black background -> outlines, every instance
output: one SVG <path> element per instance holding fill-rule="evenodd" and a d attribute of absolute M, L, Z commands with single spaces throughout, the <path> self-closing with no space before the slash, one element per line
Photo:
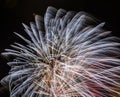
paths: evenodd
<path fill-rule="evenodd" d="M 120 15 L 119 16 L 120 10 L 120 3 L 116 1 L 120 1 L 118 0 L 94 0 L 96 1 L 90 0 L 0 0 L 0 53 L 4 51 L 5 48 L 9 48 L 9 45 L 16 41 L 21 41 L 12 33 L 15 32 L 21 33 L 23 32 L 23 28 L 21 24 L 23 22 L 27 24 L 31 21 L 34 21 L 34 15 L 37 14 L 41 14 L 43 17 L 47 7 L 50 6 L 56 7 L 57 9 L 62 8 L 68 10 L 80 11 L 84 11 L 89 13 L 93 15 L 102 21 L 105 21 L 106 23 L 106 24 L 105 28 L 112 31 L 112 34 L 116 36 L 120 37 L 120 27 L 119 23 Z M 0 56 L 0 79 L 7 75 L 10 68 L 6 64 L 7 60 L 4 58 Z M 9 97 L 9 92 L 5 90 L 2 88 L 0 88 L 0 97 Z"/>

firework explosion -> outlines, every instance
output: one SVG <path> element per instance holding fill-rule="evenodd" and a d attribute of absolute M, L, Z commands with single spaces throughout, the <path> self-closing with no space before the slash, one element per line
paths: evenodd
<path fill-rule="evenodd" d="M 118 47 L 120 43 L 117 42 L 119 39 L 113 36 L 110 36 L 110 31 L 103 30 L 104 22 L 98 25 L 93 17 L 86 13 L 82 12 L 77 13 L 72 11 L 66 12 L 65 10 L 61 9 L 58 10 L 52 7 L 48 7 L 44 18 L 38 15 L 35 16 L 35 23 L 31 22 L 29 28 L 27 25 L 23 24 L 25 31 L 28 35 L 30 39 L 24 37 L 17 33 L 14 33 L 21 38 L 26 42 L 26 46 L 18 43 L 11 45 L 12 49 L 5 49 L 5 52 L 2 53 L 2 55 L 7 56 L 12 56 L 13 60 L 12 62 L 8 62 L 8 64 L 11 68 L 9 75 L 2 79 L 1 82 L 5 87 L 6 84 L 9 88 L 11 97 L 108 97 L 112 97 L 115 95 L 120 95 L 119 90 L 120 86 L 119 79 L 120 68 L 119 63 L 120 65 L 120 59 L 118 58 L 120 51 Z"/>

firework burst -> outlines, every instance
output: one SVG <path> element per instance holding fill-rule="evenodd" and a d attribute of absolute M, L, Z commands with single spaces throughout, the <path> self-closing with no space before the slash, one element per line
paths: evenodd
<path fill-rule="evenodd" d="M 18 43 L 11 45 L 12 49 L 5 49 L 5 52 L 2 53 L 2 55 L 7 56 L 12 56 L 13 60 L 12 62 L 8 62 L 8 64 L 11 68 L 9 75 L 2 79 L 1 84 L 9 86 L 10 94 L 11 97 L 106 97 L 115 95 L 119 95 L 119 91 L 120 85 L 119 81 L 120 75 L 119 77 L 120 69 L 120 61 L 117 57 L 119 56 L 120 52 L 118 47 L 120 44 L 116 41 L 120 39 L 110 35 L 110 31 L 103 30 L 104 22 L 98 25 L 93 17 L 86 13 L 82 12 L 77 13 L 72 11 L 66 12 L 65 10 L 61 9 L 58 10 L 52 7 L 48 7 L 44 18 L 38 15 L 35 16 L 35 23 L 31 22 L 29 28 L 27 25 L 23 24 L 26 33 L 31 38 L 28 39 L 17 33 L 14 33 L 21 38 L 26 42 L 26 46 Z"/>

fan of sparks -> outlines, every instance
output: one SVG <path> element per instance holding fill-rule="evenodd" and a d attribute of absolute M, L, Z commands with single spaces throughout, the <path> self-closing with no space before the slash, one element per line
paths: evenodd
<path fill-rule="evenodd" d="M 11 69 L 8 76 L 4 77 L 1 81 L 1 83 L 9 88 L 11 97 L 108 97 L 112 97 L 115 95 L 119 96 L 120 92 L 119 90 L 120 86 L 120 61 L 119 56 L 120 54 L 119 45 L 120 47 L 119 38 L 110 35 L 111 32 L 103 29 L 104 23 L 97 24 L 96 19 L 88 14 L 84 12 L 79 12 L 77 13 L 73 11 L 68 11 L 68 12 L 63 9 L 58 10 L 52 7 L 48 7 L 46 12 L 44 18 L 38 15 L 35 16 L 35 23 L 30 21 L 30 27 L 24 24 L 23 24 L 26 33 L 29 37 L 25 37 L 20 34 L 16 33 L 15 34 L 25 41 L 25 44 L 15 43 L 11 45 L 12 49 L 5 49 L 5 51 L 1 54 L 5 56 L 10 56 L 13 60 L 7 64 L 11 67 Z"/>

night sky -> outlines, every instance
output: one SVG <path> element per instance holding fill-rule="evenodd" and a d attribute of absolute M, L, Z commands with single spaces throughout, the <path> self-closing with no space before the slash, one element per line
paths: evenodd
<path fill-rule="evenodd" d="M 21 23 L 29 24 L 30 21 L 34 21 L 34 15 L 37 14 L 44 16 L 45 11 L 48 6 L 52 6 L 58 8 L 56 9 L 62 8 L 68 11 L 71 10 L 79 12 L 80 11 L 84 11 L 89 13 L 98 18 L 101 22 L 105 21 L 106 23 L 105 29 L 110 30 L 111 30 L 113 35 L 120 37 L 120 15 L 120 3 L 114 1 L 120 1 L 118 0 L 78 0 L 0 0 L 0 53 L 4 51 L 5 48 L 10 48 L 10 46 L 8 46 L 16 41 L 21 43 L 21 41 L 13 32 L 23 33 L 24 32 L 23 27 Z M 0 56 L 0 79 L 1 79 L 6 75 L 7 75 L 10 68 L 10 67 L 6 65 L 7 61 L 5 57 Z M 9 92 L 3 88 L 0 88 L 0 97 L 9 97 Z M 0 86 L 2 87 L 1 84 Z"/>

